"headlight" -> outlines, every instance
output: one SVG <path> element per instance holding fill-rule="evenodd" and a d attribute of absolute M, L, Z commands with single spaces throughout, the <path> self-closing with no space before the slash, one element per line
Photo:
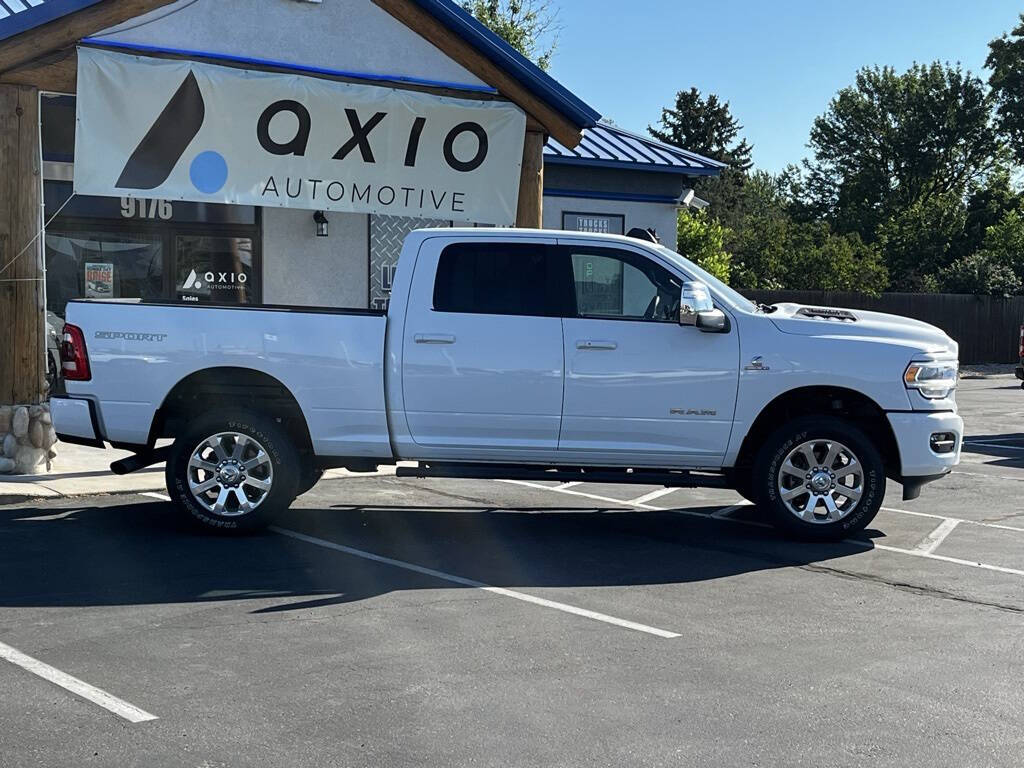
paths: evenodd
<path fill-rule="evenodd" d="M 958 362 L 915 362 L 910 364 L 906 370 L 904 377 L 905 384 L 908 389 L 916 389 L 925 397 L 931 399 L 941 399 L 947 397 L 957 386 Z"/>

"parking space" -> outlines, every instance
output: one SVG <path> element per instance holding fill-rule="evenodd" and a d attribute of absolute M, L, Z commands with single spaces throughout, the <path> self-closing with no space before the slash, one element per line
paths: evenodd
<path fill-rule="evenodd" d="M 1024 701 L 1019 684 L 1024 648 L 1024 521 L 1017 499 L 1024 476 L 1024 428 L 1024 391 L 998 378 L 964 383 L 961 398 L 970 437 L 961 470 L 905 503 L 894 484 L 874 525 L 855 541 L 813 546 L 784 540 L 732 492 L 586 484 L 400 479 L 385 475 L 326 480 L 300 499 L 277 530 L 240 539 L 195 533 L 158 494 L 49 501 L 0 508 L 0 722 L 0 765 L 380 766 L 723 765 L 1018 765 L 1024 744 Z M 133 720 L 31 667 L 40 663 L 153 717 Z"/>

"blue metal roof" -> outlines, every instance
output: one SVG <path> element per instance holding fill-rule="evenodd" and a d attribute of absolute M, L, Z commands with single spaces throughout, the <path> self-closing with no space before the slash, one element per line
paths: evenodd
<path fill-rule="evenodd" d="M 727 165 L 704 156 L 633 133 L 612 125 L 602 123 L 585 129 L 581 143 L 573 150 L 568 149 L 550 137 L 544 149 L 545 162 L 662 172 L 676 173 L 682 175 L 702 175 L 717 176 Z"/>
<path fill-rule="evenodd" d="M 601 115 L 513 48 L 504 40 L 475 19 L 472 15 L 450 0 L 410 0 L 428 13 L 448 29 L 471 45 L 494 64 L 513 77 L 532 94 L 540 99 L 581 128 L 587 128 L 596 125 Z"/>
<path fill-rule="evenodd" d="M 95 4 L 102 0 L 0 0 L 0 40 L 4 40 L 71 13 Z"/>

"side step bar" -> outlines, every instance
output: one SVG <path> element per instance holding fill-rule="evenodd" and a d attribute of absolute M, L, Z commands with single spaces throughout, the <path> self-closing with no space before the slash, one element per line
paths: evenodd
<path fill-rule="evenodd" d="M 462 464 L 442 462 L 420 462 L 414 467 L 400 466 L 396 468 L 396 477 L 425 478 L 502 479 L 543 481 L 609 483 L 659 485 L 669 487 L 698 488 L 702 487 L 721 488 L 730 487 L 725 476 L 721 474 L 697 472 L 686 470 L 660 470 L 555 466 L 551 467 L 496 464 Z"/>

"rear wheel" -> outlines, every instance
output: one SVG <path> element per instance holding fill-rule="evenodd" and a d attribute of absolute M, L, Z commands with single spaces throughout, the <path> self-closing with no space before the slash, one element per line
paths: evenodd
<path fill-rule="evenodd" d="M 174 442 L 166 469 L 166 479 L 169 494 L 178 507 L 195 520 L 210 528 L 225 531 L 253 530 L 266 526 L 293 502 L 298 488 L 297 453 L 287 433 L 275 420 L 253 413 L 238 412 L 196 420 Z"/>
<path fill-rule="evenodd" d="M 822 416 L 798 419 L 774 432 L 761 448 L 754 469 L 754 492 L 771 513 L 777 525 L 800 538 L 827 541 L 843 539 L 865 528 L 879 511 L 885 491 L 885 475 L 881 456 L 868 437 L 855 426 L 840 419 Z"/>

